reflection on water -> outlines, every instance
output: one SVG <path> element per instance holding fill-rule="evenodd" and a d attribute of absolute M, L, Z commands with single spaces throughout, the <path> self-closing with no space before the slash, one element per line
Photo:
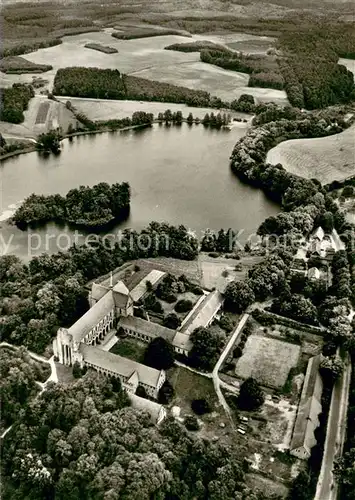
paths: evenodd
<path fill-rule="evenodd" d="M 129 181 L 131 188 L 131 210 L 129 219 L 116 227 L 115 231 L 129 226 L 139 230 L 153 220 L 185 225 L 199 234 L 206 228 L 217 230 L 221 227 L 244 231 L 243 236 L 255 230 L 264 218 L 277 213 L 280 209 L 266 198 L 262 192 L 242 184 L 229 170 L 229 158 L 235 143 L 245 132 L 246 128 L 234 128 L 230 131 L 217 131 L 198 126 L 189 127 L 184 124 L 179 127 L 154 126 L 145 129 L 81 136 L 63 142 L 63 150 L 59 156 L 43 157 L 34 152 L 9 159 L 0 166 L 0 178 L 2 185 L 2 216 L 10 205 L 22 200 L 32 193 L 42 194 L 67 193 L 70 189 L 83 185 L 93 185 L 99 182 L 111 183 Z M 34 254 L 43 251 L 53 252 L 58 250 L 58 236 L 63 241 L 73 240 L 75 234 L 68 228 L 60 228 L 52 224 L 39 230 L 24 232 L 3 222 L 1 228 L 0 251 L 5 249 L 27 259 L 29 247 L 37 237 Z"/>

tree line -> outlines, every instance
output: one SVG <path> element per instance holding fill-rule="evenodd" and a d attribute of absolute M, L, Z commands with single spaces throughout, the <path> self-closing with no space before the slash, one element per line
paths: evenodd
<path fill-rule="evenodd" d="M 15 422 L 21 410 L 24 410 L 29 402 L 39 391 L 38 381 L 43 383 L 50 375 L 50 367 L 33 360 L 24 348 L 16 350 L 6 347 L 0 347 L 0 372 L 1 376 L 0 381 L 1 411 L 0 430 L 1 434 L 11 425 Z"/>
<path fill-rule="evenodd" d="M 296 107 L 309 109 L 324 108 L 339 103 L 346 103 L 354 99 L 354 75 L 344 66 L 338 64 L 339 57 L 354 57 L 355 36 L 352 24 L 342 23 L 324 23 L 314 26 L 310 29 L 302 30 L 302 34 L 294 32 L 283 33 L 279 40 L 279 45 L 282 51 L 283 55 L 279 60 L 281 71 L 286 83 L 285 87 L 290 103 Z"/>
<path fill-rule="evenodd" d="M 203 49 L 200 53 L 200 57 L 201 61 L 221 67 L 229 70 L 251 74 L 249 81 L 248 86 L 253 87 L 268 87 L 282 90 L 284 87 L 284 80 L 279 68 L 279 66 L 275 56 L 269 55 L 262 56 L 256 55 L 246 55 L 232 51 L 215 49 Z"/>
<path fill-rule="evenodd" d="M 57 95 L 94 98 L 111 99 L 123 99 L 183 103 L 194 106 L 208 107 L 213 100 L 208 92 L 198 90 L 194 90 L 162 82 L 153 81 L 138 77 L 120 74 L 119 70 L 77 67 L 71 67 L 69 68 L 62 68 L 57 71 L 54 81 L 54 88 L 53 93 Z"/>
<path fill-rule="evenodd" d="M 0 110 L 0 120 L 16 124 L 24 122 L 24 111 L 28 108 L 28 104 L 31 98 L 34 97 L 34 91 L 31 85 L 16 83 L 8 88 L 1 88 L 0 91 L 2 100 Z"/>
<path fill-rule="evenodd" d="M 266 496 L 252 490 L 246 485 L 243 463 L 235 450 L 222 445 L 193 437 L 172 417 L 168 418 L 158 427 L 151 425 L 148 413 L 132 409 L 128 398 L 117 379 L 105 377 L 89 371 L 85 376 L 69 384 L 53 384 L 35 401 L 28 404 L 24 412 L 18 414 L 18 421 L 6 436 L 2 448 L 2 460 L 3 496 L 5 500 L 16 497 L 32 500 L 41 498 L 65 500 L 110 498 L 114 500 L 148 500 L 152 498 L 189 500 L 191 498 L 217 500 L 265 500 Z"/>
<path fill-rule="evenodd" d="M 121 237 L 109 244 L 98 236 L 95 242 L 89 242 L 85 245 L 73 246 L 66 252 L 60 252 L 51 256 L 47 254 L 32 258 L 28 265 L 23 264 L 17 257 L 10 255 L 0 257 L 0 314 L 2 318 L 0 325 L 0 337 L 16 345 L 24 345 L 29 349 L 39 353 L 43 352 L 60 326 L 69 327 L 88 310 L 87 293 L 83 285 L 88 281 L 103 275 L 120 266 L 127 261 L 142 258 L 149 258 L 161 256 L 192 260 L 198 255 L 198 240 L 183 226 L 176 227 L 163 223 L 153 222 L 140 232 L 128 229 L 123 230 Z M 77 194 L 72 197 L 75 202 Z M 21 289 L 21 296 L 17 295 Z"/>
<path fill-rule="evenodd" d="M 20 227 L 26 227 L 34 223 L 44 224 L 51 221 L 60 222 L 64 222 L 88 228 L 99 228 L 104 226 L 111 222 L 124 219 L 127 215 L 130 205 L 130 188 L 128 183 L 125 182 L 120 184 L 116 183 L 112 185 L 105 183 L 100 183 L 92 187 L 84 186 L 70 190 L 65 197 L 58 194 L 46 196 L 33 194 L 28 197 L 16 211 L 13 217 L 14 222 Z"/>

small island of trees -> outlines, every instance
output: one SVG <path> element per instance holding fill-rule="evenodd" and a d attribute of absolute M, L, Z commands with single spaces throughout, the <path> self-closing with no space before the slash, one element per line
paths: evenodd
<path fill-rule="evenodd" d="M 101 228 L 115 221 L 122 220 L 127 216 L 130 205 L 130 188 L 128 183 L 124 182 L 122 184 L 116 183 L 111 186 L 106 183 L 100 183 L 91 188 L 87 186 L 82 186 L 78 189 L 73 189 L 69 191 L 65 197 L 58 194 L 46 196 L 33 194 L 28 197 L 24 202 L 16 211 L 13 217 L 14 222 L 20 227 L 26 227 L 31 224 L 43 224 L 53 221 L 66 222 L 73 225 L 95 229 L 96 228 Z"/>

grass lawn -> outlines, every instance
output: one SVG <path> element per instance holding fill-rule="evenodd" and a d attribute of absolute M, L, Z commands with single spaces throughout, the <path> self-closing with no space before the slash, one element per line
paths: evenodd
<path fill-rule="evenodd" d="M 243 355 L 238 359 L 235 372 L 237 377 L 245 379 L 249 377 L 254 377 L 260 384 L 270 387 L 279 388 L 283 387 L 287 379 L 290 369 L 298 364 L 301 350 L 300 346 L 271 338 L 264 337 L 252 334 L 248 339 L 243 351 Z"/>
<path fill-rule="evenodd" d="M 135 339 L 128 338 L 120 340 L 110 349 L 110 352 L 130 359 L 141 363 L 143 361 L 144 355 L 147 345 Z"/>
<path fill-rule="evenodd" d="M 199 375 L 179 366 L 171 369 L 168 373 L 168 378 L 171 384 L 173 385 L 175 393 L 174 399 L 172 404 L 180 406 L 182 410 L 188 413 L 191 413 L 191 402 L 195 399 L 207 399 L 213 408 L 217 401 L 217 397 L 215 393 L 212 380 L 206 377 Z"/>

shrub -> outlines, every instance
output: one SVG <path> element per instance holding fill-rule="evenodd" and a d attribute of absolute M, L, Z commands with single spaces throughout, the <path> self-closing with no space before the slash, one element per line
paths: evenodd
<path fill-rule="evenodd" d="M 213 258 L 217 258 L 219 257 L 219 253 L 217 252 L 210 252 L 209 251 L 208 256 Z"/>
<path fill-rule="evenodd" d="M 234 327 L 234 323 L 233 322 L 228 316 L 224 315 L 220 318 L 219 322 L 219 326 L 224 330 L 227 332 L 228 332 L 232 331 Z"/>
<path fill-rule="evenodd" d="M 140 385 L 138 385 L 137 389 L 135 394 L 140 397 L 145 398 L 147 397 L 147 395 L 146 391 L 144 387 Z"/>
<path fill-rule="evenodd" d="M 197 418 L 194 416 L 187 416 L 184 423 L 186 428 L 191 431 L 195 431 L 199 430 L 199 424 Z"/>
<path fill-rule="evenodd" d="M 176 312 L 181 313 L 187 312 L 191 310 L 193 307 L 193 305 L 191 301 L 186 299 L 181 299 L 183 300 L 178 301 L 174 308 Z"/>
<path fill-rule="evenodd" d="M 198 415 L 202 415 L 206 413 L 211 413 L 212 409 L 209 403 L 206 399 L 196 399 L 192 401 L 191 406 L 192 410 Z"/>
<path fill-rule="evenodd" d="M 174 313 L 171 313 L 164 317 L 163 323 L 165 327 L 175 330 L 176 329 L 180 326 L 181 322 L 178 316 Z"/>
<path fill-rule="evenodd" d="M 241 347 L 239 345 L 234 349 L 233 353 L 233 357 L 235 358 L 238 358 L 242 356 L 243 351 Z"/>

